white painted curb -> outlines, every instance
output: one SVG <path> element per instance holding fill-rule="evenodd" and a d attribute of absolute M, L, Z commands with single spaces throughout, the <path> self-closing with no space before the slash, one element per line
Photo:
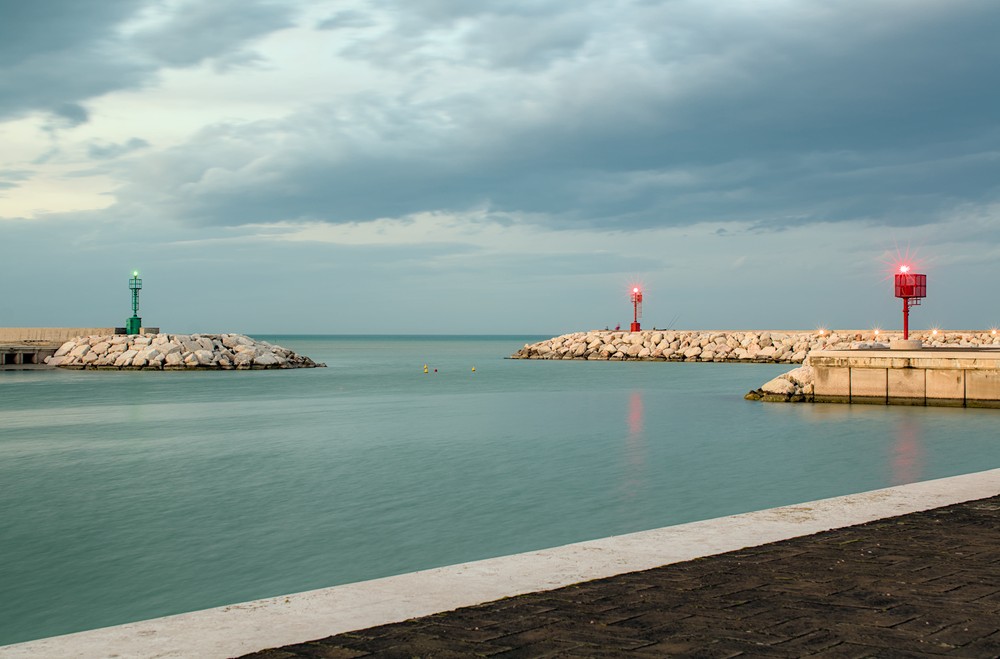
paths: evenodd
<path fill-rule="evenodd" d="M 652 530 L 294 594 L 0 647 L 0 658 L 70 657 L 89 658 L 174 657 L 222 658 L 445 611 L 507 597 L 645 569 L 885 518 L 1000 494 L 1000 469 L 987 471 Z"/>

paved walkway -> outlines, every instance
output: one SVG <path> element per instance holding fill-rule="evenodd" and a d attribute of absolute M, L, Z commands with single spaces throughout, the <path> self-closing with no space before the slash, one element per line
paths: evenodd
<path fill-rule="evenodd" d="M 902 657 L 915 656 L 1000 657 L 1000 500 L 998 496 L 652 569 L 516 597 L 247 655 L 256 659 L 383 657 L 655 657 L 672 656 L 727 657 L 746 655 L 768 657 Z"/>

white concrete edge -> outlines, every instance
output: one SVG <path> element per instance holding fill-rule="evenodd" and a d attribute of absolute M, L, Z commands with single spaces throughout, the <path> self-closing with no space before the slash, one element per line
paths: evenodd
<path fill-rule="evenodd" d="M 70 657 L 93 658 L 160 657 L 228 657 L 441 612 L 503 598 L 669 564 L 885 518 L 1000 494 L 1000 469 L 911 484 L 607 538 L 249 602 L 0 647 L 0 658 Z"/>

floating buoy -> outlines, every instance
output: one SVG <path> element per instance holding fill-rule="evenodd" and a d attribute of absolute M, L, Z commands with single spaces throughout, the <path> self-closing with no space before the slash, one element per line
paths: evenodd
<path fill-rule="evenodd" d="M 475 372 L 476 370 L 477 369 L 473 366 L 471 370 L 473 371 L 471 372 Z"/>
<path fill-rule="evenodd" d="M 428 373 L 428 366 L 425 364 L 423 367 L 423 371 L 425 374 Z"/>

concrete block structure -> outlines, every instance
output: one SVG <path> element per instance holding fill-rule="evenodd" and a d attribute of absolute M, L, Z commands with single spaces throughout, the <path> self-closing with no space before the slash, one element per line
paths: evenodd
<path fill-rule="evenodd" d="M 974 348 L 938 348 L 926 350 L 849 350 L 814 351 L 808 361 L 815 371 L 815 402 L 825 402 L 982 407 L 1000 407 L 1000 349 L 978 347 Z"/>

